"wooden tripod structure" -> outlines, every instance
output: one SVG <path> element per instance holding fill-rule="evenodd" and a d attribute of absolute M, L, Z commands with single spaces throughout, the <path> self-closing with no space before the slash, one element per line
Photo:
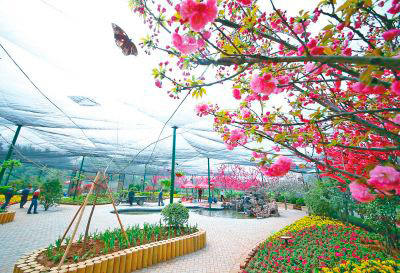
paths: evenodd
<path fill-rule="evenodd" d="M 95 193 L 95 198 L 93 204 L 86 227 L 84 241 L 84 247 L 87 248 L 88 234 L 90 225 L 94 210 L 96 205 L 98 194 L 98 188 L 100 183 L 106 179 L 104 172 L 102 175 L 100 171 L 97 173 L 95 178 L 91 185 L 90 189 L 84 201 L 75 214 L 73 218 L 67 228 L 62 238 L 60 243 L 62 243 L 76 219 L 77 217 L 77 221 L 74 228 L 72 233 L 71 238 L 68 243 L 64 253 L 59 263 L 57 268 L 60 269 L 64 262 L 68 254 L 72 244 L 81 221 L 90 196 L 93 192 L 96 186 Z M 115 204 L 110 188 L 109 188 L 107 184 L 107 192 L 112 201 L 113 208 L 118 221 L 121 228 L 121 230 L 124 235 L 127 242 L 128 246 L 130 245 L 128 238 L 121 221 L 117 210 Z"/>

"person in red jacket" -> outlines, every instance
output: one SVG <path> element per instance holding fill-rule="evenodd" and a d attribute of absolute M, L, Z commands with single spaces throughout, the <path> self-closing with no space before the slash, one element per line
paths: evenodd
<path fill-rule="evenodd" d="M 37 209 L 38 204 L 38 200 L 40 193 L 40 189 L 37 189 L 33 194 L 30 206 L 28 210 L 27 214 L 31 214 L 32 207 L 34 211 L 33 213 L 36 214 L 38 214 Z"/>

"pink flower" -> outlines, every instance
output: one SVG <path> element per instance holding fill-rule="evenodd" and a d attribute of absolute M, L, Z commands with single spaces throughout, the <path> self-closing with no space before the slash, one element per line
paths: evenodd
<path fill-rule="evenodd" d="M 279 152 L 280 151 L 280 147 L 278 146 L 272 146 L 272 148 L 275 152 Z"/>
<path fill-rule="evenodd" d="M 400 95 L 400 81 L 394 81 L 391 86 L 391 87 L 392 93 L 393 91 L 396 95 Z"/>
<path fill-rule="evenodd" d="M 278 93 L 279 91 L 278 86 L 277 88 L 278 80 L 274 78 L 269 73 L 262 76 L 257 75 L 253 77 L 250 83 L 250 85 L 253 91 L 258 94 L 258 93 L 262 93 L 266 95 L 270 95 L 272 93 Z"/>
<path fill-rule="evenodd" d="M 311 55 L 323 55 L 324 53 L 325 47 L 321 46 L 316 46 L 312 48 L 310 52 Z"/>
<path fill-rule="evenodd" d="M 162 88 L 162 82 L 158 80 L 157 81 L 156 79 L 155 84 L 158 88 Z"/>
<path fill-rule="evenodd" d="M 355 93 L 358 93 L 363 94 L 363 91 L 366 86 L 366 85 L 360 82 L 359 82 L 352 84 L 351 87 Z"/>
<path fill-rule="evenodd" d="M 197 113 L 197 115 L 201 116 L 205 115 L 204 116 L 208 115 L 209 110 L 210 110 L 208 105 L 206 104 L 200 104 L 198 105 L 197 105 L 195 109 Z"/>
<path fill-rule="evenodd" d="M 391 121 L 393 121 L 395 123 L 400 124 L 400 114 L 397 114 L 395 118 L 391 119 Z"/>
<path fill-rule="evenodd" d="M 307 70 L 305 71 L 309 73 L 314 70 L 314 72 L 317 67 L 313 62 L 307 62 L 305 66 L 304 65 L 304 69 Z"/>
<path fill-rule="evenodd" d="M 234 89 L 233 92 L 233 97 L 238 100 L 242 99 L 241 98 L 241 94 L 239 89 Z"/>
<path fill-rule="evenodd" d="M 245 119 L 249 118 L 251 115 L 250 111 L 247 109 L 243 109 L 241 113 L 242 114 L 242 118 Z"/>
<path fill-rule="evenodd" d="M 400 35 L 400 29 L 391 29 L 387 31 L 386 31 L 382 34 L 382 38 L 383 37 L 385 41 L 390 41 L 394 39 L 398 36 Z"/>
<path fill-rule="evenodd" d="M 205 31 L 203 34 L 203 38 L 207 40 L 211 37 L 211 32 L 209 31 Z"/>
<path fill-rule="evenodd" d="M 304 32 L 304 28 L 302 24 L 300 23 L 296 24 L 293 28 L 293 30 L 296 34 L 300 34 Z"/>
<path fill-rule="evenodd" d="M 225 144 L 228 149 L 228 150 L 232 150 L 235 147 L 239 145 L 245 145 L 247 142 L 247 138 L 245 134 L 244 130 L 239 129 L 235 129 L 230 132 L 230 134 L 225 142 Z"/>
<path fill-rule="evenodd" d="M 237 0 L 238 2 L 245 6 L 250 6 L 252 1 L 253 0 Z"/>
<path fill-rule="evenodd" d="M 368 188 L 366 185 L 360 184 L 356 182 L 353 182 L 349 184 L 349 187 L 353 198 L 361 202 L 368 202 L 373 201 L 376 197 L 376 195 L 370 193 Z"/>
<path fill-rule="evenodd" d="M 183 20 L 188 20 L 190 25 L 191 29 L 196 32 L 200 32 L 204 28 L 207 23 L 214 21 L 217 16 L 218 9 L 217 8 L 217 0 L 208 0 L 207 3 L 194 1 L 195 0 L 184 0 L 180 6 L 179 11 L 181 15 Z"/>
<path fill-rule="evenodd" d="M 189 54 L 194 52 L 198 49 L 204 46 L 204 40 L 201 39 L 197 40 L 193 37 L 185 34 L 186 35 L 182 36 L 177 33 L 173 33 L 172 38 L 172 42 L 175 47 L 183 54 Z"/>
<path fill-rule="evenodd" d="M 260 169 L 265 175 L 270 176 L 276 177 L 279 176 L 283 176 L 289 172 L 293 163 L 292 159 L 288 158 L 284 156 L 280 156 L 267 170 L 264 166 L 264 168 L 260 168 Z"/>
<path fill-rule="evenodd" d="M 368 184 L 380 190 L 388 191 L 393 190 L 400 186 L 400 172 L 396 171 L 397 170 L 392 167 L 388 166 L 387 167 L 378 165 L 374 169 L 370 171 L 370 179 L 368 180 Z"/>

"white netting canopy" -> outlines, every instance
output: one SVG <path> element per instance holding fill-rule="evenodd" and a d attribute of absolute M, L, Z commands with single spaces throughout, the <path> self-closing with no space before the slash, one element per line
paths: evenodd
<path fill-rule="evenodd" d="M 168 56 L 147 55 L 139 48 L 139 56 L 124 56 L 115 44 L 111 24 L 117 22 L 138 45 L 139 38 L 145 36 L 146 30 L 140 18 L 132 14 L 125 0 L 117 1 L 83 1 L 39 0 L 25 1 L 3 0 L 0 4 L 0 104 L 1 159 L 3 159 L 18 124 L 22 126 L 14 157 L 43 166 L 71 169 L 78 167 L 82 156 L 86 156 L 85 171 L 97 171 L 109 167 L 107 171 L 130 174 L 143 174 L 145 167 L 148 175 L 160 175 L 170 170 L 172 147 L 172 126 L 177 126 L 176 154 L 177 170 L 194 175 L 203 175 L 207 173 L 207 156 L 211 161 L 214 170 L 221 163 L 250 165 L 250 151 L 239 147 L 232 151 L 228 151 L 221 139 L 212 129 L 211 117 L 201 118 L 195 115 L 194 108 L 199 101 L 189 98 L 174 112 L 183 99 L 175 100 L 168 97 L 164 88 L 160 89 L 155 86 L 151 71 L 161 60 L 166 61 Z M 223 107 L 233 107 L 234 102 L 221 85 L 209 89 L 205 102 L 217 98 L 224 103 Z"/>

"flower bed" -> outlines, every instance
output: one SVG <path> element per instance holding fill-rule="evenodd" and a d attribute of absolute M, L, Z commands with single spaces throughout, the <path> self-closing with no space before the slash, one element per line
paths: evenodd
<path fill-rule="evenodd" d="M 142 229 L 137 225 L 126 229 L 129 247 L 124 235 L 120 229 L 107 230 L 100 233 L 96 232 L 89 235 L 86 248 L 83 247 L 83 235 L 79 236 L 76 242 L 72 244 L 69 252 L 61 268 L 61 269 L 89 266 L 95 266 L 100 269 L 102 262 L 108 261 L 107 270 L 100 272 L 130 272 L 163 261 L 195 251 L 205 246 L 205 232 L 197 229 L 195 226 L 186 226 L 178 228 L 172 228 L 158 224 L 144 224 Z M 29 269 L 42 269 L 46 268 L 53 272 L 61 259 L 67 246 L 58 239 L 55 243 L 46 248 L 40 249 L 25 257 L 16 263 L 15 268 L 21 271 L 17 272 L 26 272 L 21 268 L 29 266 Z M 92 272 L 92 268 L 85 272 Z M 69 238 L 65 239 L 68 243 Z M 76 272 L 72 270 L 67 272 Z"/>
<path fill-rule="evenodd" d="M 253 257 L 249 259 L 242 272 L 246 272 L 250 273 L 257 272 L 343 272 L 353 270 L 356 272 L 376 272 L 374 271 L 358 271 L 355 269 L 366 268 L 374 268 L 379 267 L 380 269 L 391 268 L 394 270 L 386 272 L 395 272 L 400 269 L 398 263 L 394 262 L 399 257 L 393 257 L 385 253 L 382 244 L 383 240 L 380 235 L 368 232 L 360 228 L 334 220 L 320 217 L 307 216 L 286 227 L 269 238 L 259 246 Z M 284 235 L 292 238 L 288 240 L 288 246 L 280 237 Z"/>
<path fill-rule="evenodd" d="M 65 197 L 61 199 L 60 204 L 73 205 L 81 205 L 83 202 L 86 196 L 84 195 L 80 195 L 75 198 L 75 200 L 74 201 L 73 197 Z M 100 196 L 97 198 L 96 205 L 111 204 L 112 202 L 111 198 L 108 196 Z M 88 205 L 93 205 L 94 200 L 94 196 L 90 196 L 88 201 Z"/>
<path fill-rule="evenodd" d="M 11 199 L 9 205 L 11 205 L 15 204 L 20 203 L 21 197 L 21 195 L 14 195 Z M 0 205 L 4 204 L 5 200 L 5 199 L 4 195 L 0 195 Z M 28 201 L 30 201 L 32 199 L 32 195 L 29 195 L 28 197 Z"/>
<path fill-rule="evenodd" d="M 11 212 L 3 210 L 0 209 L 0 224 L 4 224 L 10 222 L 12 222 L 14 220 L 15 216 L 15 212 Z"/>

